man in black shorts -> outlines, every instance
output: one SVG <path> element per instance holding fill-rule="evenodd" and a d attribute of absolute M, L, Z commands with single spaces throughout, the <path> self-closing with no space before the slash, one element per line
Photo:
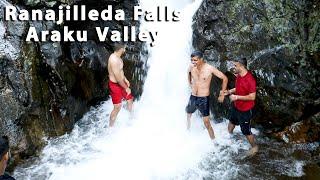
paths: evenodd
<path fill-rule="evenodd" d="M 237 75 L 235 86 L 233 89 L 226 91 L 226 95 L 230 94 L 230 100 L 235 103 L 232 109 L 230 120 L 228 125 L 228 129 L 229 133 L 233 133 L 233 131 L 236 125 L 240 125 L 242 133 L 245 135 L 252 147 L 249 152 L 249 155 L 252 156 L 258 152 L 258 146 L 256 145 L 254 136 L 251 132 L 251 120 L 253 116 L 253 109 L 255 104 L 256 92 L 256 81 L 251 72 L 246 69 L 247 62 L 245 58 L 241 58 L 243 59 L 238 59 L 233 61 L 235 72 Z"/>
<path fill-rule="evenodd" d="M 213 129 L 210 123 L 209 116 L 209 100 L 210 90 L 209 92 L 211 80 L 214 75 L 222 80 L 222 89 L 218 98 L 218 102 L 223 102 L 225 96 L 223 92 L 226 90 L 228 79 L 224 74 L 214 67 L 206 63 L 203 58 L 203 53 L 199 51 L 196 51 L 191 54 L 191 58 L 192 64 L 189 68 L 188 73 L 188 80 L 192 90 L 192 94 L 190 97 L 189 102 L 186 108 L 187 116 L 187 128 L 190 129 L 191 122 L 190 121 L 192 114 L 198 109 L 203 117 L 204 124 L 208 131 L 210 138 L 213 139 L 215 138 Z"/>

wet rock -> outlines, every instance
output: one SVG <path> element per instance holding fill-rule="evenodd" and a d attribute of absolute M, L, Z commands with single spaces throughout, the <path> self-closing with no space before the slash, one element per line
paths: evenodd
<path fill-rule="evenodd" d="M 7 21 L 9 22 L 5 22 L 6 32 L 5 36 L 11 35 L 12 36 L 17 36 L 21 38 L 24 35 L 25 31 L 26 33 L 27 23 L 23 21 Z"/>
<path fill-rule="evenodd" d="M 43 44 L 42 42 L 40 49 L 42 53 L 43 57 L 48 65 L 55 69 L 55 68 L 59 62 L 59 58 L 60 59 L 62 55 L 62 51 L 60 43 L 44 42 Z"/>
<path fill-rule="evenodd" d="M 58 3 L 59 2 L 65 4 L 71 4 L 75 2 L 76 1 L 78 0 L 24 0 L 24 4 L 28 6 L 33 6 L 44 5 L 48 7 L 52 7 Z"/>
<path fill-rule="evenodd" d="M 99 46 L 92 40 L 89 41 L 81 43 L 82 57 L 84 59 L 87 64 L 88 67 L 94 69 L 98 69 L 102 67 L 106 67 L 107 51 L 102 48 L 104 47 Z"/>
<path fill-rule="evenodd" d="M 32 6 L 38 5 L 41 1 L 39 0 L 24 0 L 25 4 L 25 5 Z"/>
<path fill-rule="evenodd" d="M 9 71 L 7 74 L 8 81 L 7 81 L 13 89 L 14 96 L 18 98 L 16 99 L 23 104 L 27 104 L 29 100 L 29 96 L 28 89 L 23 86 L 25 86 L 24 81 L 24 77 L 22 73 L 22 72 Z"/>
<path fill-rule="evenodd" d="M 320 139 L 320 125 L 315 123 L 314 120 L 319 121 L 320 115 L 320 113 L 317 113 L 317 114 L 310 118 L 310 119 L 292 124 L 292 125 L 285 128 L 284 131 L 279 132 L 275 134 L 276 137 L 286 142 L 287 143 L 303 143 L 319 141 Z"/>
<path fill-rule="evenodd" d="M 194 31 L 193 42 L 194 47 L 205 52 L 205 59 L 209 62 L 228 75 L 230 81 L 229 88 L 234 87 L 234 78 L 230 72 L 230 65 L 226 62 L 235 58 L 246 57 L 248 60 L 248 67 L 253 73 L 257 80 L 257 93 L 255 122 L 272 131 L 280 131 L 294 123 L 309 119 L 309 118 L 320 111 L 318 100 L 320 96 L 319 82 L 320 72 L 319 74 L 320 42 L 319 30 L 320 5 L 319 1 L 276 1 L 272 0 L 254 1 L 250 1 L 232 0 L 228 1 L 214 0 L 204 0 L 194 17 L 195 22 L 193 26 Z M 217 118 L 228 117 L 230 104 L 228 100 L 223 104 L 219 104 L 216 100 L 222 83 L 217 79 L 213 79 L 212 94 L 213 103 L 212 110 Z"/>
<path fill-rule="evenodd" d="M 0 19 L 0 42 L 0 58 L 8 59 L 9 60 L 16 61 L 19 57 L 21 53 L 20 48 L 21 43 L 21 39 L 19 36 L 18 38 L 14 32 L 13 34 L 15 35 L 9 36 L 9 33 L 10 35 L 9 29 L 13 29 L 7 26 L 11 25 L 9 26 L 15 26 L 15 23 L 7 23 L 3 21 Z M 0 4 L 1 9 L 4 7 L 2 6 L 4 5 Z M 17 34 L 20 35 L 20 33 Z"/>
<path fill-rule="evenodd" d="M 80 48 L 80 43 L 76 42 L 72 42 L 69 47 L 70 49 L 70 57 L 73 63 L 78 63 L 80 64 L 83 58 L 83 57 L 80 51 L 81 47 Z"/>
<path fill-rule="evenodd" d="M 0 110 L 0 124 L 1 134 L 7 134 L 12 140 L 13 147 L 14 146 L 18 146 L 20 142 L 23 138 L 22 129 L 12 120 L 19 119 L 25 112 L 26 108 L 14 97 L 13 90 L 8 88 L 4 88 L 6 89 L 2 89 L 0 96 L 1 109 Z"/>
<path fill-rule="evenodd" d="M 44 2 L 47 7 L 52 7 L 57 4 L 58 1 L 54 0 L 45 0 Z M 65 4 L 70 4 L 68 2 Z M 62 0 L 61 2 L 63 2 Z"/>

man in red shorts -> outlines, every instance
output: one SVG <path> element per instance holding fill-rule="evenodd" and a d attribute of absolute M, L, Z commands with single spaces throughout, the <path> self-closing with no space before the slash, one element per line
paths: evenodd
<path fill-rule="evenodd" d="M 108 85 L 109 87 L 110 93 L 114 107 L 110 115 L 109 127 L 112 127 L 114 124 L 117 116 L 120 110 L 122 105 L 121 104 L 123 99 L 127 100 L 128 111 L 129 109 L 130 113 L 132 113 L 133 105 L 133 97 L 131 93 L 130 84 L 126 77 L 125 77 L 123 69 L 123 60 L 120 58 L 124 55 L 125 51 L 125 47 L 126 48 L 124 44 L 117 43 L 114 47 L 114 53 L 110 55 L 108 62 L 109 81 Z"/>
<path fill-rule="evenodd" d="M 236 125 L 240 125 L 242 133 L 245 135 L 252 147 L 249 152 L 250 157 L 258 152 L 258 146 L 256 145 L 254 136 L 251 132 L 251 120 L 253 116 L 253 109 L 255 104 L 256 92 L 256 81 L 251 72 L 247 70 L 247 60 L 244 58 L 231 61 L 234 65 L 235 74 L 237 74 L 235 86 L 233 89 L 226 91 L 226 95 L 230 93 L 230 101 L 234 102 L 234 106 L 231 112 L 231 117 L 228 126 L 228 131 L 232 134 L 234 129 Z"/>

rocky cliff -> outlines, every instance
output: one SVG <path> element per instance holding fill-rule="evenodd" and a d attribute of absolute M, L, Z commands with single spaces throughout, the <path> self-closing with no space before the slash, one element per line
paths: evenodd
<path fill-rule="evenodd" d="M 195 48 L 204 51 L 206 60 L 228 75 L 230 83 L 229 88 L 234 85 L 234 76 L 229 72 L 227 60 L 231 60 L 235 58 L 244 57 L 248 58 L 248 67 L 256 76 L 258 89 L 255 122 L 271 132 L 282 131 L 286 127 L 296 122 L 300 124 L 308 124 L 309 129 L 305 129 L 304 141 L 314 141 L 319 140 L 320 85 L 319 81 L 320 51 L 320 2 L 316 0 L 301 0 L 297 1 L 279 0 L 263 0 L 259 1 L 237 0 L 204 0 L 201 6 L 194 17 L 195 22 L 193 27 L 194 31 L 193 44 Z M 228 110 L 230 106 L 230 102 L 219 105 L 214 97 L 214 103 L 212 110 L 216 117 L 228 117 Z M 213 79 L 212 96 L 216 97 L 221 86 L 219 80 Z"/>
<path fill-rule="evenodd" d="M 0 102 L 0 135 L 8 135 L 11 141 L 15 162 L 36 154 L 45 143 L 45 138 L 48 138 L 61 135 L 71 130 L 76 121 L 80 119 L 84 113 L 88 111 L 90 106 L 94 105 L 108 97 L 108 90 L 106 86 L 107 70 L 106 66 L 108 56 L 113 52 L 112 48 L 113 44 L 111 41 L 99 42 L 92 31 L 96 26 L 103 27 L 110 27 L 114 29 L 121 29 L 123 24 L 139 26 L 138 22 L 131 22 L 132 14 L 128 13 L 125 21 L 80 21 L 74 22 L 68 21 L 63 24 L 73 30 L 88 30 L 88 42 L 57 43 L 51 42 L 25 42 L 28 27 L 35 26 L 38 32 L 45 30 L 62 30 L 61 26 L 49 21 L 3 21 L 3 7 L 13 4 L 21 9 L 52 9 L 57 10 L 59 5 L 84 4 L 90 9 L 100 10 L 110 5 L 117 9 L 122 9 L 126 12 L 131 12 L 137 1 L 121 0 L 109 0 L 69 1 L 36 0 L 12 1 L 0 0 L 1 11 L 0 22 Z M 133 93 L 137 98 L 141 93 L 144 70 L 140 55 L 142 51 L 142 43 L 128 44 L 128 48 L 125 63 L 127 78 L 132 81 Z"/>

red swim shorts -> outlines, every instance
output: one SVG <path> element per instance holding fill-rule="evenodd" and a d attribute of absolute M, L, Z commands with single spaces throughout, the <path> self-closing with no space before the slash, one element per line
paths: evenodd
<path fill-rule="evenodd" d="M 117 83 L 115 83 L 111 81 L 109 81 L 108 86 L 109 84 L 110 93 L 112 100 L 113 104 L 120 104 L 122 101 L 122 99 L 130 100 L 134 98 L 132 95 L 133 94 L 127 94 L 127 93 L 123 87 L 122 87 Z"/>

